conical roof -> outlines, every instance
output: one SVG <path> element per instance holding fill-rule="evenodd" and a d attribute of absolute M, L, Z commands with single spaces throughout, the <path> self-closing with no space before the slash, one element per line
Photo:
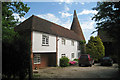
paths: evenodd
<path fill-rule="evenodd" d="M 72 21 L 71 30 L 72 30 L 76 33 L 81 40 L 85 40 L 81 27 L 79 23 L 78 18 L 76 12 L 76 10 L 74 10 L 73 23 Z"/>

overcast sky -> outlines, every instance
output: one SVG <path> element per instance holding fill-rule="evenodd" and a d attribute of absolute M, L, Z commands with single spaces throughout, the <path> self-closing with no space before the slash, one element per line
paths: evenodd
<path fill-rule="evenodd" d="M 28 13 L 26 13 L 26 15 L 24 17 L 20 18 L 18 17 L 18 14 L 14 14 L 15 18 L 18 18 L 19 18 L 19 22 L 20 21 L 23 21 L 33 15 L 35 15 L 39 17 L 43 18 L 55 23 L 64 27 L 70 29 L 72 23 L 74 10 L 76 10 L 80 25 L 81 25 L 84 36 L 85 36 L 86 41 L 87 43 L 91 35 L 96 36 L 97 34 L 98 33 L 91 34 L 94 30 L 95 32 L 95 26 L 96 28 L 95 22 L 92 20 L 91 19 L 94 15 L 95 13 L 96 15 L 97 11 L 91 9 L 97 5 L 97 2 L 69 2 L 69 0 L 65 0 L 68 2 L 23 2 L 26 3 L 30 8 L 30 9 Z"/>

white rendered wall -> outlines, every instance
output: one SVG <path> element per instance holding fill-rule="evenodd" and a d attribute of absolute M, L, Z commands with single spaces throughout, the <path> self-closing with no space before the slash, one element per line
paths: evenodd
<path fill-rule="evenodd" d="M 78 42 L 74 40 L 74 45 L 75 46 L 71 45 L 71 39 L 64 38 L 65 40 L 65 45 L 62 44 L 62 37 L 58 37 L 58 62 L 57 63 L 59 64 L 57 64 L 59 67 L 60 59 L 62 54 L 65 54 L 67 58 L 68 57 L 71 61 L 72 60 L 76 58 L 78 58 L 78 49 L 77 48 Z M 70 54 L 74 53 L 74 58 L 72 58 L 72 55 Z"/>
<path fill-rule="evenodd" d="M 33 31 L 32 34 L 33 34 L 32 41 L 32 49 L 33 53 L 41 53 L 52 52 L 56 52 L 56 36 L 50 35 L 51 34 L 40 33 L 42 32 Z M 42 46 L 42 34 L 48 35 L 49 37 L 49 46 Z"/>

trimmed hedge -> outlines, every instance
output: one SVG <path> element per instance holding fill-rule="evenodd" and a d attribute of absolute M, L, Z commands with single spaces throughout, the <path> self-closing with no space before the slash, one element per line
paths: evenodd
<path fill-rule="evenodd" d="M 65 67 L 69 66 L 69 59 L 67 57 L 64 57 L 60 58 L 60 65 L 61 67 Z"/>

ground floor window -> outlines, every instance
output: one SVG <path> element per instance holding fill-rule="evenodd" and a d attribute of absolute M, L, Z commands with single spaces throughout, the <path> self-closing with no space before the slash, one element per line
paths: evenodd
<path fill-rule="evenodd" d="M 74 58 L 74 53 L 73 54 L 72 52 L 71 57 Z"/>
<path fill-rule="evenodd" d="M 67 56 L 65 54 L 61 54 L 62 58 L 63 57 Z"/>
<path fill-rule="evenodd" d="M 33 54 L 34 64 L 40 64 L 41 60 L 40 58 L 40 54 Z"/>

